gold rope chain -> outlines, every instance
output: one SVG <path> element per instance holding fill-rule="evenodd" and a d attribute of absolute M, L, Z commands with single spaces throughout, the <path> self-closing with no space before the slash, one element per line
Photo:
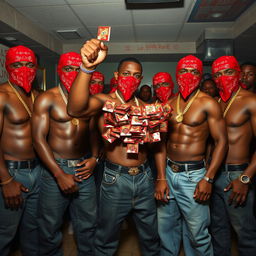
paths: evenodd
<path fill-rule="evenodd" d="M 117 90 L 116 89 L 115 93 L 117 97 L 121 102 L 122 104 L 126 104 L 126 102 L 122 99 Z M 139 102 L 137 98 L 137 97 L 134 96 L 134 99 L 136 106 L 139 106 Z"/>
<path fill-rule="evenodd" d="M 177 99 L 177 103 L 176 105 L 177 111 L 176 120 L 177 122 L 181 122 L 183 121 L 183 117 L 184 115 L 189 109 L 193 102 L 196 98 L 198 95 L 200 91 L 199 88 L 196 93 L 190 100 L 183 111 L 182 113 L 180 110 L 180 92 Z"/>
<path fill-rule="evenodd" d="M 223 112 L 223 117 L 225 117 L 232 104 L 236 98 L 239 93 L 241 89 L 241 87 L 239 87 L 239 88 L 233 97 L 232 97 L 227 106 L 225 109 L 224 114 Z"/>
<path fill-rule="evenodd" d="M 67 99 L 59 83 L 58 87 L 61 95 L 65 104 L 67 105 L 68 101 L 67 103 Z M 72 118 L 71 121 L 72 124 L 76 126 L 80 125 L 79 124 L 79 119 L 77 118 Z"/>
<path fill-rule="evenodd" d="M 18 98 L 19 100 L 23 105 L 30 117 L 32 117 L 32 113 L 28 106 L 22 98 L 18 91 L 16 89 L 11 83 L 8 79 L 8 82 L 10 86 Z M 31 95 L 32 103 L 34 103 L 34 98 L 35 100 L 33 92 L 31 90 Z"/>

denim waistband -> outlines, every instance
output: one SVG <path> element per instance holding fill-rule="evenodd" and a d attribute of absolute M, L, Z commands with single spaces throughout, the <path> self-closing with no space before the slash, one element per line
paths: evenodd
<path fill-rule="evenodd" d="M 247 168 L 249 164 L 248 163 L 245 163 L 241 164 L 225 164 L 220 167 L 220 170 L 223 171 L 229 171 L 227 172 L 234 171 L 243 171 Z"/>
<path fill-rule="evenodd" d="M 11 160 L 5 160 L 5 162 L 6 166 L 10 169 L 34 169 L 39 163 L 39 159 L 35 158 L 35 159 L 19 161 Z"/>
<path fill-rule="evenodd" d="M 173 161 L 169 159 L 167 159 L 167 163 L 171 168 L 173 172 L 182 172 L 187 171 L 198 170 L 204 168 L 205 164 L 203 160 L 197 161 L 191 161 L 185 162 Z"/>
<path fill-rule="evenodd" d="M 130 167 L 123 166 L 115 163 L 109 162 L 111 161 L 106 160 L 105 162 L 105 166 L 110 169 L 114 171 L 120 172 L 126 174 L 132 175 L 133 176 L 138 174 L 144 172 L 147 167 L 148 169 L 149 163 L 148 161 L 138 166 Z"/>

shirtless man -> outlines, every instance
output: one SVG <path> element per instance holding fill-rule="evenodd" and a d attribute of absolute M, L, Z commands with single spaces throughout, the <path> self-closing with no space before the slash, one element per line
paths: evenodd
<path fill-rule="evenodd" d="M 207 79 L 203 81 L 200 87 L 200 90 L 205 93 L 212 97 L 213 99 L 214 97 L 217 101 L 219 98 L 219 94 L 218 89 L 215 83 L 212 79 Z"/>
<path fill-rule="evenodd" d="M 255 174 L 256 166 L 256 156 L 255 151 L 252 158 L 250 152 L 250 143 L 254 140 L 256 133 L 256 96 L 250 91 L 243 89 L 239 86 L 240 72 L 240 68 L 236 59 L 232 56 L 223 56 L 214 61 L 212 68 L 214 78 L 219 90 L 221 98 L 221 107 L 223 111 L 227 127 L 229 149 L 225 161 L 220 170 L 215 181 L 212 199 L 211 217 L 212 219 L 211 228 L 213 240 L 214 255 L 231 256 L 231 244 L 230 227 L 232 226 L 238 238 L 238 250 L 240 256 L 252 256 L 256 255 L 256 221 L 253 213 L 255 193 L 252 179 Z"/>
<path fill-rule="evenodd" d="M 100 93 L 102 93 L 104 89 L 104 75 L 100 72 L 96 71 L 94 72 L 93 72 L 90 82 L 90 86 L 89 84 L 90 90 L 90 94 L 93 95 Z"/>
<path fill-rule="evenodd" d="M 147 149 L 145 145 L 140 145 L 138 154 L 127 154 L 126 147 L 120 140 L 117 140 L 111 144 L 105 141 L 104 147 L 106 158 L 105 167 L 101 186 L 97 229 L 95 243 L 95 256 L 108 255 L 114 255 L 118 245 L 120 225 L 129 213 L 131 213 L 137 227 L 140 238 L 142 255 L 147 256 L 159 256 L 159 243 L 157 231 L 156 206 L 154 198 L 154 185 L 151 171 L 148 165 L 147 158 Z M 133 96 L 142 78 L 142 67 L 139 61 L 133 58 L 128 58 L 123 60 L 119 63 L 118 70 L 115 74 L 118 84 L 117 89 L 114 93 L 108 94 L 99 94 L 89 97 L 89 89 L 88 87 L 92 71 L 105 59 L 107 52 L 107 47 L 101 42 L 95 39 L 93 39 L 85 43 L 81 50 L 81 54 L 83 63 L 78 76 L 74 83 L 69 96 L 68 111 L 72 116 L 89 116 L 94 114 L 100 112 L 106 100 L 114 102 L 118 105 L 125 103 L 135 107 L 144 103 Z M 165 168 L 165 157 L 161 150 L 165 150 L 164 145 L 160 143 L 158 151 L 155 156 L 157 168 L 164 172 Z M 104 133 L 103 118 L 102 114 L 99 121 L 101 133 Z"/>
<path fill-rule="evenodd" d="M 10 245 L 18 229 L 20 233 L 20 243 L 22 255 L 37 256 L 39 244 L 37 217 L 37 208 L 39 193 L 39 182 L 41 169 L 35 153 L 33 149 L 31 128 L 31 124 L 30 120 L 33 107 L 33 100 L 36 95 L 31 92 L 32 83 L 36 75 L 36 69 L 37 61 L 34 52 L 29 48 L 22 46 L 19 46 L 8 49 L 6 56 L 6 69 L 9 75 L 9 81 L 0 85 L 0 134 L 1 138 L 0 157 L 0 181 L 1 186 L 0 207 L 0 255 L 5 256 L 9 255 Z"/>
<path fill-rule="evenodd" d="M 241 79 L 242 84 L 244 85 L 246 89 L 250 91 L 255 93 L 256 91 L 256 64 L 250 62 L 246 62 L 241 65 L 242 76 Z"/>
<path fill-rule="evenodd" d="M 153 86 L 155 94 L 157 98 L 160 102 L 165 103 L 173 96 L 173 92 L 174 84 L 172 80 L 172 78 L 170 74 L 166 72 L 157 72 L 153 77 Z"/>
<path fill-rule="evenodd" d="M 220 107 L 216 101 L 209 96 L 198 89 L 202 73 L 202 62 L 197 58 L 191 55 L 183 58 L 178 62 L 176 73 L 176 77 L 179 88 L 179 94 L 169 101 L 174 110 L 169 122 L 169 132 L 167 144 L 167 159 L 166 179 L 157 181 L 156 195 L 158 193 L 158 199 L 165 201 L 158 209 L 158 216 L 159 232 L 162 245 L 161 252 L 161 256 L 174 255 L 178 255 L 179 251 L 182 231 L 184 232 L 183 237 L 189 238 L 191 244 L 184 244 L 185 254 L 191 256 L 195 255 L 208 256 L 212 256 L 213 254 L 211 239 L 208 229 L 210 222 L 209 206 L 207 202 L 210 197 L 212 189 L 212 182 L 225 154 L 227 147 L 226 130 Z M 215 143 L 211 164 L 206 171 L 204 164 L 206 142 L 209 135 L 211 135 Z M 168 196 L 168 186 L 171 190 Z"/>
<path fill-rule="evenodd" d="M 61 228 L 65 211 L 69 207 L 70 214 L 76 238 L 78 250 L 78 255 L 93 255 L 93 249 L 94 235 L 96 220 L 96 197 L 94 177 L 90 175 L 96 164 L 96 155 L 90 158 L 89 137 L 89 118 L 73 118 L 68 115 L 66 109 L 68 94 L 74 80 L 78 73 L 81 60 L 79 53 L 70 52 L 61 55 L 58 65 L 58 72 L 61 83 L 57 86 L 45 92 L 38 97 L 35 103 L 33 117 L 33 132 L 34 144 L 38 154 L 44 164 L 45 168 L 42 173 L 42 178 L 40 190 L 39 211 L 40 239 L 40 255 L 50 256 L 63 255 L 60 248 L 62 239 Z"/>

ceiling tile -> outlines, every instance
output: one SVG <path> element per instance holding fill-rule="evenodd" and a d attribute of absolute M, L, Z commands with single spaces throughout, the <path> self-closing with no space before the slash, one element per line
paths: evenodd
<path fill-rule="evenodd" d="M 118 25 L 128 25 L 132 23 L 131 15 L 131 11 L 126 10 L 124 4 L 113 4 L 106 3 L 102 4 L 98 4 L 78 5 L 71 5 L 72 8 L 77 14 L 80 18 L 85 24 L 87 26 L 101 26 L 105 25 L 109 26 Z"/>
<path fill-rule="evenodd" d="M 72 27 L 81 26 L 81 24 L 77 17 L 71 12 L 69 7 L 67 6 L 41 6 L 39 7 L 32 7 L 18 8 L 19 11 L 24 15 L 38 24 L 45 29 L 49 31 L 53 28 L 64 27 L 68 27 L 68 28 Z"/>
<path fill-rule="evenodd" d="M 179 31 L 181 27 L 181 24 L 174 24 L 170 25 L 136 25 L 135 27 L 137 39 L 137 41 L 141 42 L 146 41 L 154 42 L 169 41 L 175 41 L 177 37 Z"/>
<path fill-rule="evenodd" d="M 206 28 L 230 28 L 233 24 L 233 22 L 226 22 L 224 23 L 185 23 L 181 31 L 177 40 L 181 42 L 187 42 L 196 41 Z"/>
<path fill-rule="evenodd" d="M 111 32 L 110 41 L 113 42 L 135 42 L 134 32 L 132 26 L 112 26 L 111 28 Z M 90 32 L 96 37 L 97 33 L 97 31 L 98 27 L 89 27 Z"/>
<path fill-rule="evenodd" d="M 64 5 L 66 4 L 65 0 L 4 0 L 8 3 L 16 8 L 16 7 L 33 6 L 39 6 L 56 5 Z"/>

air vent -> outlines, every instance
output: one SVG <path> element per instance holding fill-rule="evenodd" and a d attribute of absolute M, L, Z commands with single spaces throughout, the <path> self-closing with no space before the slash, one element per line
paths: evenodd
<path fill-rule="evenodd" d="M 62 38 L 66 40 L 79 39 L 81 39 L 82 38 L 78 32 L 77 30 L 58 30 L 56 31 L 58 35 Z"/>

